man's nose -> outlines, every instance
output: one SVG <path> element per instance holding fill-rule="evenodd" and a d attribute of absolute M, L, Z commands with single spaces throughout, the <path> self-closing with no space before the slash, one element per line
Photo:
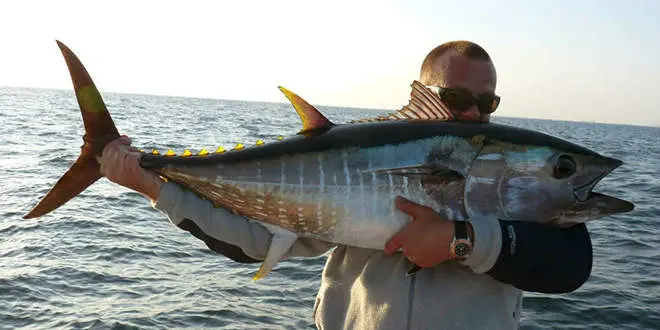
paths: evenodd
<path fill-rule="evenodd" d="M 475 104 L 468 109 L 462 113 L 458 113 L 458 117 L 460 120 L 473 121 L 478 121 L 480 118 L 480 113 L 478 108 Z"/>

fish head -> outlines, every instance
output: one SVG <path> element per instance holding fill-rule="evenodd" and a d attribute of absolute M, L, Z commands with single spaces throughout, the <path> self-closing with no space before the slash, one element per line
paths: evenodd
<path fill-rule="evenodd" d="M 549 162 L 548 166 L 551 177 L 559 182 L 564 182 L 568 190 L 562 193 L 570 203 L 559 205 L 552 222 L 560 226 L 566 226 L 620 213 L 628 212 L 634 210 L 634 205 L 628 201 L 603 194 L 593 191 L 596 185 L 610 173 L 623 164 L 621 160 L 596 154 L 581 154 L 564 152 L 558 150 Z"/>
<path fill-rule="evenodd" d="M 477 214 L 496 214 L 502 219 L 548 223 L 562 227 L 595 219 L 609 215 L 631 211 L 635 205 L 627 201 L 592 191 L 597 183 L 622 164 L 620 160 L 600 155 L 594 152 L 579 152 L 546 146 L 497 145 L 485 146 L 473 165 L 466 186 L 466 210 L 469 216 Z"/>

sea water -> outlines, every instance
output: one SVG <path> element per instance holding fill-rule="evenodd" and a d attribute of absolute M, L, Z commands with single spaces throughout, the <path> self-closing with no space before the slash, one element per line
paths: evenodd
<path fill-rule="evenodd" d="M 212 252 L 198 239 L 174 226 L 142 196 L 102 179 L 62 207 L 44 217 L 28 220 L 21 219 L 78 157 L 84 131 L 73 91 L 3 87 L 0 93 L 0 328 L 144 328 L 301 329 L 314 327 L 312 311 L 326 257 L 281 261 L 265 279 L 255 282 L 250 279 L 260 264 L 239 264 Z M 593 269 L 588 282 L 574 292 L 566 294 L 546 294 L 524 293 L 522 329 L 660 329 L 660 127 L 651 127 L 508 118 L 495 116 L 492 121 L 542 131 L 591 148 L 602 154 L 623 160 L 625 164 L 599 183 L 595 190 L 632 201 L 636 206 L 634 211 L 593 221 L 588 224 L 593 244 Z M 119 131 L 132 137 L 133 145 L 150 150 L 198 151 L 203 148 L 212 151 L 220 145 L 228 149 L 239 143 L 249 146 L 257 140 L 276 141 L 278 135 L 291 136 L 302 127 L 290 104 L 266 103 L 158 96 L 102 93 Z M 319 107 L 332 121 L 339 122 L 379 115 L 388 111 Z"/>

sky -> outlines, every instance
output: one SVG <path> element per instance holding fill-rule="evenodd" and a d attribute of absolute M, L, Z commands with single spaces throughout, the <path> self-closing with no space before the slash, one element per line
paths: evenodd
<path fill-rule="evenodd" d="M 497 92 L 503 99 L 496 114 L 501 116 L 660 126 L 660 1 L 635 0 L 612 2 L 586 0 L 576 1 L 411 1 L 286 1 L 122 1 L 37 1 L 24 0 L 0 2 L 0 27 L 2 34 L 0 52 L 0 86 L 11 86 L 71 89 L 70 77 L 54 40 L 61 40 L 79 56 L 101 92 L 167 95 L 255 101 L 287 102 L 276 86 L 284 86 L 316 105 L 396 110 L 408 102 L 411 82 L 418 78 L 421 62 L 430 50 L 442 43 L 453 40 L 470 40 L 483 46 L 493 58 L 498 74 Z"/>

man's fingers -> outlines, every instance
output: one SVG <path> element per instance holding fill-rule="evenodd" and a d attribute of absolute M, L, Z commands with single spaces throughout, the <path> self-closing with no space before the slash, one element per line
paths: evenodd
<path fill-rule="evenodd" d="M 386 242 L 384 251 L 389 255 L 393 254 L 395 252 L 400 248 L 404 247 L 411 232 L 413 223 L 410 223 Z M 423 215 L 427 210 L 427 208 L 400 196 L 395 198 L 395 206 L 400 210 L 412 216 L 412 220 Z"/>
<path fill-rule="evenodd" d="M 397 250 L 401 248 L 405 249 L 405 245 L 409 243 L 409 238 L 415 238 L 414 234 L 415 228 L 414 223 L 410 223 L 407 225 L 388 240 L 385 245 L 385 252 L 390 255 L 397 251 Z"/>
<path fill-rule="evenodd" d="M 120 145 L 119 147 L 120 149 L 135 153 L 139 153 L 139 148 L 132 146 L 131 147 L 132 139 L 125 135 L 123 135 L 115 141 Z"/>
<path fill-rule="evenodd" d="M 410 215 L 415 219 L 423 215 L 428 212 L 428 208 L 419 204 L 413 202 L 403 197 L 399 196 L 395 200 L 395 206 L 400 210 Z"/>
<path fill-rule="evenodd" d="M 138 152 L 140 151 L 136 148 L 131 146 L 131 139 L 126 136 L 122 136 L 107 144 L 104 148 L 102 157 L 105 159 L 109 155 L 113 155 L 119 151 Z"/>
<path fill-rule="evenodd" d="M 96 157 L 96 158 L 100 165 L 100 170 L 101 174 L 109 178 L 114 176 L 115 173 L 125 171 L 125 164 L 128 160 L 128 156 L 132 154 L 138 155 L 139 153 L 137 148 L 131 146 L 131 140 L 128 136 L 122 135 L 122 136 L 112 141 L 105 146 L 101 157 Z"/>
<path fill-rule="evenodd" d="M 132 143 L 132 139 L 125 135 L 121 135 L 117 140 L 119 140 L 121 144 L 123 144 L 130 145 Z"/>
<path fill-rule="evenodd" d="M 396 234 L 392 237 L 386 242 L 384 252 L 389 255 L 391 255 L 403 246 L 404 240 L 404 232 L 403 230 Z"/>
<path fill-rule="evenodd" d="M 104 153 L 108 150 L 112 150 L 115 148 L 120 149 L 129 150 L 128 147 L 130 147 L 131 143 L 132 142 L 130 138 L 124 135 L 108 143 L 104 148 Z"/>
<path fill-rule="evenodd" d="M 130 139 L 122 137 L 121 137 L 114 140 L 107 144 L 104 148 L 104 152 L 111 150 L 119 149 L 121 147 L 125 147 L 130 146 Z"/>

